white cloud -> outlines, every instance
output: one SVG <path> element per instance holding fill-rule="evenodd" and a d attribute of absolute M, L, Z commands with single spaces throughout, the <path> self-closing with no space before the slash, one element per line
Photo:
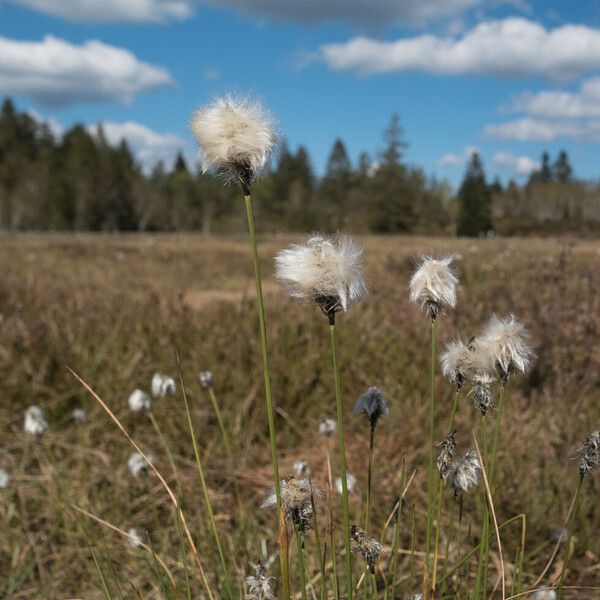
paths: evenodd
<path fill-rule="evenodd" d="M 161 86 L 172 85 L 172 79 L 167 70 L 142 62 L 128 50 L 108 45 L 96 40 L 90 40 L 80 45 L 75 45 L 48 34 L 41 42 L 17 41 L 0 36 L 0 94 L 29 96 L 44 105 L 59 106 L 82 102 L 109 101 L 130 102 L 139 93 Z"/>
<path fill-rule="evenodd" d="M 600 30 L 583 25 L 564 25 L 548 31 L 542 25 L 523 18 L 507 18 L 503 20 L 482 22 L 459 38 L 443 37 L 427 34 L 395 41 L 381 41 L 360 36 L 345 43 L 323 45 L 320 49 L 320 56 L 330 68 L 337 70 L 351 70 L 365 75 L 413 70 L 446 75 L 483 74 L 504 77 L 515 77 L 531 75 L 541 75 L 552 80 L 567 80 L 589 71 L 600 69 Z"/>
<path fill-rule="evenodd" d="M 518 112 L 524 112 L 534 116 L 545 117 L 563 117 L 567 118 L 590 117 L 600 117 L 600 75 L 587 80 L 582 83 L 578 92 L 574 93 L 557 90 L 545 90 L 535 94 L 529 93 L 521 94 L 513 99 L 512 108 Z"/>
<path fill-rule="evenodd" d="M 528 156 L 516 156 L 509 152 L 505 151 L 501 151 L 496 153 L 493 158 L 494 165 L 499 168 L 510 171 L 515 174 L 523 176 L 528 175 L 533 171 L 539 169 L 539 163 Z"/>
<path fill-rule="evenodd" d="M 56 139 L 60 139 L 63 134 L 65 129 L 63 125 L 57 121 L 54 117 L 50 117 L 44 116 L 32 109 L 28 109 L 27 112 L 33 119 L 39 123 L 45 123 L 49 128 L 51 132 Z"/>
<path fill-rule="evenodd" d="M 567 138 L 582 141 L 600 142 L 600 119 L 578 120 L 550 120 L 527 117 L 495 125 L 489 125 L 484 128 L 484 134 L 489 137 L 510 140 L 527 141 L 550 142 L 560 138 Z"/>
<path fill-rule="evenodd" d="M 438 164 L 439 166 L 452 167 L 460 167 L 466 165 L 466 164 L 473 154 L 479 152 L 479 148 L 472 146 L 466 146 L 461 154 L 448 153 L 444 155 L 439 159 Z"/>
<path fill-rule="evenodd" d="M 102 127 L 103 133 L 107 141 L 112 145 L 116 145 L 125 139 L 145 172 L 149 172 L 160 159 L 169 165 L 178 152 L 186 149 L 187 143 L 183 138 L 171 133 L 159 133 L 142 124 L 132 121 L 121 122 L 109 121 L 105 121 L 88 127 L 89 132 L 97 135 L 99 127 Z"/>
<path fill-rule="evenodd" d="M 182 19 L 187 17 L 192 13 L 189 0 L 8 0 L 14 3 L 45 13 L 72 21 L 83 22 L 160 22 L 172 19 Z"/>

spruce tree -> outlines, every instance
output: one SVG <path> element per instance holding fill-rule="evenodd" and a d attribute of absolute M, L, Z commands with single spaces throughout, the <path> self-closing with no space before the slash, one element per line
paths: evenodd
<path fill-rule="evenodd" d="M 461 236 L 477 236 L 484 235 L 493 229 L 491 211 L 491 193 L 485 179 L 485 175 L 482 163 L 478 153 L 473 153 L 470 159 L 465 176 L 460 188 L 458 196 L 459 200 L 459 211 L 457 229 L 457 234 Z"/>

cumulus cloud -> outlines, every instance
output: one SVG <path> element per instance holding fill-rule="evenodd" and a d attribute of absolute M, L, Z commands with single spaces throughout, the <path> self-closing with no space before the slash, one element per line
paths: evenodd
<path fill-rule="evenodd" d="M 518 156 L 506 151 L 496 152 L 493 158 L 493 162 L 495 166 L 501 169 L 509 171 L 517 175 L 522 176 L 528 175 L 532 172 L 539 169 L 539 163 L 528 156 Z"/>
<path fill-rule="evenodd" d="M 48 14 L 72 21 L 83 22 L 160 22 L 173 19 L 182 19 L 187 17 L 192 13 L 189 0 L 8 0 L 14 3 Z"/>
<path fill-rule="evenodd" d="M 173 81 L 167 70 L 141 61 L 129 51 L 94 40 L 87 41 L 81 45 L 76 45 L 49 35 L 41 41 L 17 41 L 0 36 L 0 94 L 29 96 L 41 104 L 52 106 L 62 106 L 74 103 L 105 101 L 131 102 L 137 94 L 161 86 L 172 85 Z"/>
<path fill-rule="evenodd" d="M 125 139 L 145 172 L 149 172 L 160 159 L 166 163 L 171 163 L 178 151 L 182 151 L 186 148 L 187 144 L 183 138 L 171 133 L 159 133 L 142 124 L 132 121 L 121 122 L 105 121 L 87 128 L 91 133 L 97 136 L 100 126 L 107 141 L 112 145 L 118 144 Z"/>
<path fill-rule="evenodd" d="M 567 118 L 590 117 L 600 117 L 600 75 L 584 81 L 581 85 L 579 91 L 574 93 L 558 90 L 546 90 L 533 94 L 528 92 L 517 96 L 513 99 L 512 107 L 515 111 L 527 113 L 532 116 L 545 117 L 562 117 Z"/>
<path fill-rule="evenodd" d="M 329 44 L 320 47 L 320 56 L 331 69 L 338 70 L 349 70 L 365 75 L 413 70 L 446 75 L 481 74 L 512 78 L 533 75 L 541 75 L 552 80 L 567 80 L 587 72 L 600 69 L 600 29 L 579 25 L 567 24 L 548 31 L 541 25 L 525 18 L 508 18 L 501 20 L 482 22 L 460 37 L 443 37 L 427 34 L 391 41 L 382 41 L 360 36 L 345 43 Z"/>
<path fill-rule="evenodd" d="M 438 166 L 453 167 L 460 167 L 465 165 L 474 153 L 479 152 L 479 148 L 472 146 L 466 146 L 461 154 L 448 153 L 443 155 L 438 162 Z"/>
<path fill-rule="evenodd" d="M 567 138 L 579 141 L 585 141 L 600 142 L 600 119 L 576 120 L 552 120 L 527 117 L 503 123 L 490 125 L 484 127 L 484 134 L 489 137 L 509 140 L 526 141 L 549 142 L 562 138 Z"/>

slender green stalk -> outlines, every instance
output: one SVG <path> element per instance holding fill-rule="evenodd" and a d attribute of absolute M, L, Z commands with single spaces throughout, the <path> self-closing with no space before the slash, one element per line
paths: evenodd
<path fill-rule="evenodd" d="M 322 552 L 318 524 L 316 516 L 316 505 L 313 492 L 312 479 L 309 473 L 309 482 L 311 493 L 311 504 L 313 520 L 313 526 L 315 537 L 316 550 L 318 555 L 321 578 L 321 598 L 325 598 L 326 594 L 325 563 L 325 556 Z"/>
<path fill-rule="evenodd" d="M 454 523 L 456 511 L 455 506 L 458 504 L 455 500 L 451 505 L 450 513 L 448 519 L 448 524 L 445 547 L 444 555 L 444 559 L 442 565 L 442 578 L 446 573 L 449 559 L 450 551 L 450 541 L 452 537 L 454 527 Z M 446 586 L 444 582 L 441 592 L 442 597 L 444 597 L 446 590 Z"/>
<path fill-rule="evenodd" d="M 306 587 L 306 576 L 304 560 L 304 552 L 302 538 L 301 533 L 299 530 L 298 526 L 294 526 L 295 533 L 297 549 L 300 579 L 302 600 L 307 600 Z"/>
<path fill-rule="evenodd" d="M 493 481 L 499 440 L 504 405 L 505 393 L 505 387 L 503 384 L 500 389 L 498 403 L 498 410 L 493 440 L 490 462 L 489 473 L 489 485 L 492 486 Z"/>
<path fill-rule="evenodd" d="M 522 518 L 521 545 L 519 556 L 517 563 L 517 570 L 518 574 L 517 578 L 517 586 L 516 591 L 518 595 L 522 592 L 523 574 L 525 553 L 526 537 L 526 515 L 523 513 Z"/>
<path fill-rule="evenodd" d="M 371 496 L 372 484 L 372 477 L 373 455 L 374 444 L 375 428 L 374 426 L 370 426 L 370 436 L 368 460 L 368 470 L 367 485 L 366 498 L 365 521 L 365 533 L 368 532 L 370 517 Z"/>
<path fill-rule="evenodd" d="M 568 566 L 569 559 L 571 555 L 571 544 L 573 536 L 573 531 L 580 507 L 582 482 L 583 484 L 583 478 L 579 477 L 575 494 L 574 509 L 567 524 L 568 536 L 563 555 L 563 562 L 557 592 L 557 600 L 562 600 L 564 580 Z"/>
<path fill-rule="evenodd" d="M 411 536 L 410 547 L 410 551 L 409 572 L 408 583 L 409 589 L 412 589 L 414 576 L 415 558 L 415 549 L 416 527 L 416 518 L 415 511 L 413 505 L 412 518 Z"/>
<path fill-rule="evenodd" d="M 397 511 L 393 531 L 392 555 L 390 563 L 392 574 L 391 599 L 393 600 L 395 596 L 397 574 L 398 552 L 398 548 L 400 533 L 400 527 L 402 511 L 404 488 L 405 467 L 405 463 L 403 460 L 401 475 L 401 481 L 399 490 Z M 384 600 L 387 600 L 388 588 L 386 587 L 384 595 Z"/>
<path fill-rule="evenodd" d="M 257 300 L 262 358 L 265 395 L 271 450 L 274 485 L 278 518 L 280 543 L 288 534 L 282 530 L 281 507 L 281 494 L 275 428 L 274 413 L 272 399 L 265 316 L 259 258 L 256 240 L 251 196 L 249 190 L 244 196 L 252 255 L 254 271 Z M 287 549 L 281 548 L 280 557 L 280 565 L 281 569 L 283 594 L 284 600 L 289 600 L 290 595 L 289 588 L 289 573 Z"/>
<path fill-rule="evenodd" d="M 344 532 L 344 540 L 347 568 L 347 591 L 348 599 L 352 597 L 353 588 L 352 569 L 352 560 L 350 538 L 349 505 L 347 483 L 347 473 L 344 438 L 344 422 L 340 374 L 337 356 L 337 344 L 335 322 L 335 311 L 329 311 L 332 357 L 335 385 L 337 425 L 337 430 L 339 443 L 340 465 L 340 472 L 342 487 L 342 497 Z"/>
<path fill-rule="evenodd" d="M 434 499 L 434 465 L 435 443 L 435 377 L 436 355 L 436 319 L 431 319 L 431 352 L 430 375 L 430 403 L 429 426 L 429 448 L 427 506 L 427 521 L 426 540 L 425 563 L 425 573 L 428 573 L 434 515 L 435 514 Z"/>
<path fill-rule="evenodd" d="M 230 574 L 223 550 L 214 515 L 207 487 L 198 444 L 195 433 L 186 392 L 183 383 L 183 377 L 180 369 L 180 375 L 182 391 L 188 424 L 193 447 L 200 480 L 210 524 L 219 556 L 227 590 L 227 594 L 229 598 L 234 599 L 234 592 Z"/>
<path fill-rule="evenodd" d="M 483 488 L 483 499 L 482 501 L 483 515 L 481 530 L 481 539 L 477 573 L 473 599 L 477 600 L 480 596 L 482 587 L 484 599 L 486 594 L 486 589 L 487 583 L 485 575 L 487 571 L 487 561 L 489 545 L 489 511 L 486 490 Z M 483 454 L 482 455 L 483 461 L 482 470 L 487 462 L 487 429 L 486 418 L 482 414 L 481 421 Z"/>
<path fill-rule="evenodd" d="M 173 455 L 161 429 L 152 411 L 149 411 L 148 414 L 151 422 L 167 455 L 168 460 L 179 489 L 179 480 L 178 473 L 174 459 Z"/>

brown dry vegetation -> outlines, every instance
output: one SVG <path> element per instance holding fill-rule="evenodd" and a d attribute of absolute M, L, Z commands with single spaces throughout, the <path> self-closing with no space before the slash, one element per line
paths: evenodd
<path fill-rule="evenodd" d="M 178 349 L 215 511 L 235 564 L 237 582 L 262 554 L 262 540 L 270 553 L 275 548 L 274 517 L 257 506 L 272 482 L 250 259 L 246 240 L 203 239 L 197 236 L 83 236 L 31 235 L 2 237 L 0 257 L 0 367 L 2 380 L 0 465 L 14 476 L 10 490 L 0 492 L 0 597 L 16 599 L 102 598 L 100 578 L 88 546 L 92 547 L 114 590 L 111 565 L 126 598 L 163 598 L 152 555 L 129 547 L 125 538 L 69 508 L 74 504 L 122 529 L 137 528 L 148 533 L 156 553 L 162 557 L 178 581 L 183 581 L 177 523 L 168 498 L 154 474 L 135 481 L 125 467 L 132 448 L 99 406 L 66 369 L 66 364 L 79 373 L 112 408 L 137 441 L 157 457 L 157 466 L 174 485 L 179 484 L 182 503 L 212 584 L 216 553 L 209 531 L 180 394 L 156 403 L 154 413 L 176 458 L 176 478 L 147 416 L 128 413 L 127 396 L 137 387 L 148 390 L 154 371 L 177 375 L 174 349 Z M 542 571 L 553 549 L 552 535 L 563 523 L 578 474 L 572 459 L 583 437 L 600 426 L 600 245 L 596 243 L 516 239 L 474 240 L 369 237 L 363 240 L 370 297 L 338 319 L 349 469 L 360 480 L 351 497 L 353 513 L 361 519 L 369 432 L 362 419 L 349 415 L 355 399 L 369 384 L 381 387 L 389 398 L 391 418 L 377 429 L 373 529 L 382 527 L 399 484 L 401 462 L 406 459 L 407 471 L 419 470 L 408 492 L 401 548 L 409 548 L 411 515 L 416 514 L 421 548 L 425 510 L 429 328 L 426 318 L 407 299 L 407 283 L 417 255 L 453 251 L 462 255 L 457 267 L 463 288 L 456 311 L 439 317 L 439 345 L 460 334 L 468 338 L 491 313 L 514 312 L 530 329 L 538 358 L 531 373 L 510 383 L 502 433 L 495 504 L 499 522 L 524 511 L 527 515 L 526 582 L 531 585 Z M 308 458 L 317 484 L 326 488 L 325 445 L 318 432 L 319 417 L 335 415 L 327 323 L 316 307 L 294 305 L 272 280 L 272 254 L 290 242 L 289 238 L 264 240 L 261 245 L 281 473 L 291 472 L 295 459 Z M 586 479 L 569 584 L 600 586 L 600 543 L 597 536 L 599 477 Z M 235 467 L 231 474 L 208 396 L 200 389 L 196 374 L 205 368 L 214 372 L 216 393 L 233 436 Z M 33 403 L 44 407 L 51 429 L 39 442 L 22 434 L 23 411 Z M 479 421 L 468 398 L 462 398 L 458 415 L 459 449 L 470 448 Z M 465 498 L 465 523 L 472 540 L 478 539 L 480 492 Z M 439 433 L 445 430 L 453 388 L 438 375 Z M 508 583 L 520 532 L 517 526 L 502 531 Z M 236 477 L 243 497 L 245 520 L 239 520 L 231 481 Z M 75 406 L 85 406 L 89 417 L 83 426 L 74 425 L 69 415 Z M 542 583 L 548 584 L 560 569 L 560 554 Z M 203 597 L 199 574 L 192 568 L 196 597 Z M 599 598 L 600 592 L 587 592 L 565 598 Z M 401 555 L 401 573 L 408 575 L 408 555 Z M 496 559 L 492 560 L 491 587 L 496 583 Z M 317 563 L 310 559 L 311 575 L 318 573 Z M 306 551 L 314 556 L 311 536 Z"/>

